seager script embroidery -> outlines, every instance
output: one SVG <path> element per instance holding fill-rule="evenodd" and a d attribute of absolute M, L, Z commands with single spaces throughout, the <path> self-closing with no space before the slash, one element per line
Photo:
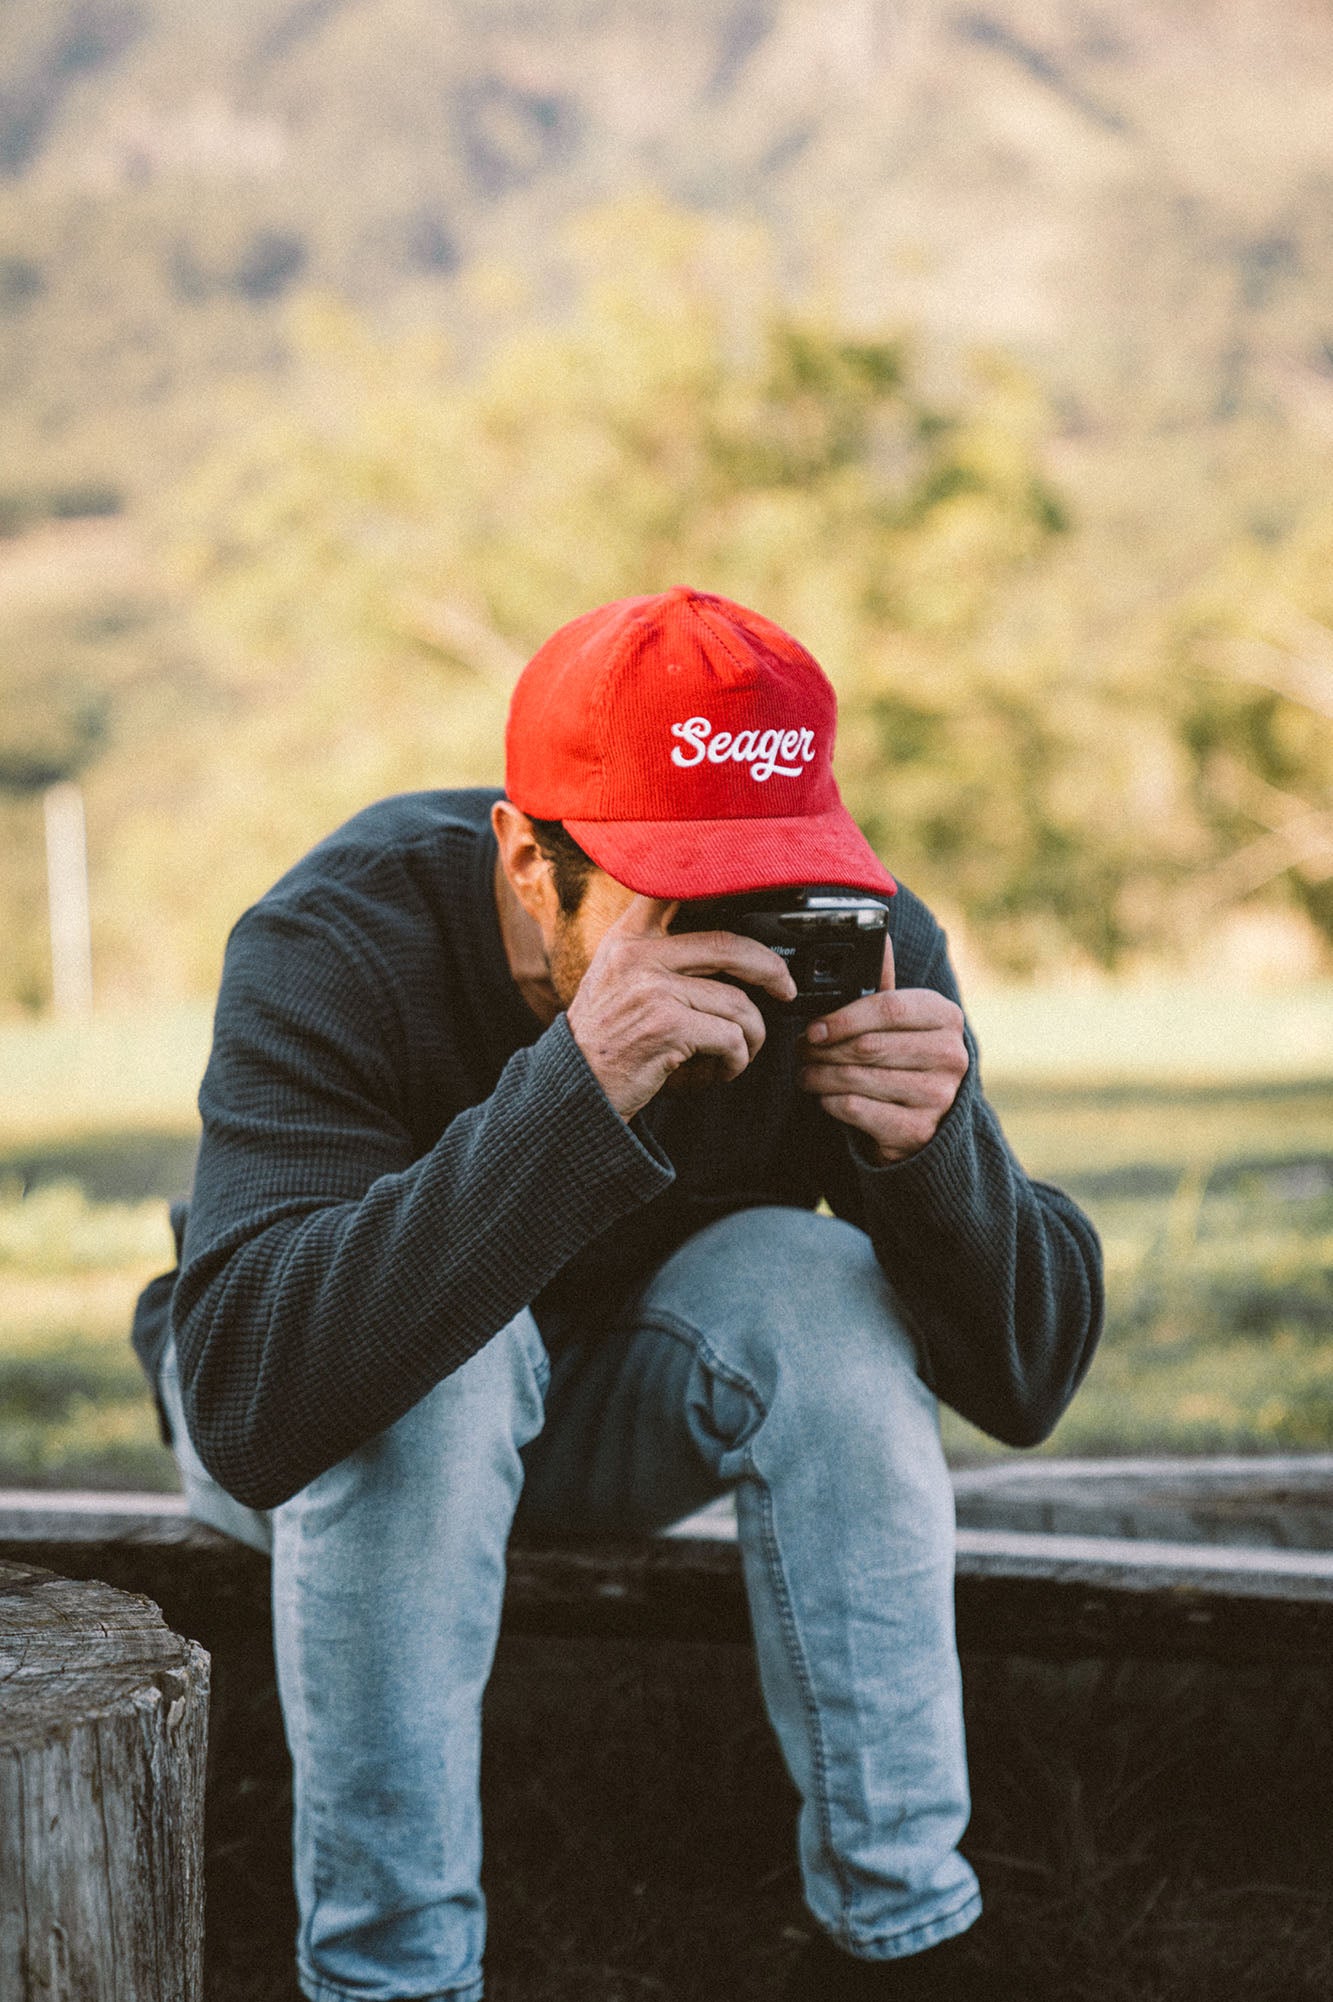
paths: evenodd
<path fill-rule="evenodd" d="M 706 761 L 716 764 L 732 761 L 749 764 L 751 779 L 762 782 L 774 775 L 797 778 L 815 755 L 814 734 L 809 728 L 746 730 L 733 734 L 724 730 L 715 732 L 709 718 L 697 716 L 670 726 L 672 735 L 684 741 L 670 751 L 673 763 L 686 770 Z"/>

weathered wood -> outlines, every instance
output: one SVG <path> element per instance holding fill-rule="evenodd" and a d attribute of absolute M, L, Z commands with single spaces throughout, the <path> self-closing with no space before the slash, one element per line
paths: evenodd
<path fill-rule="evenodd" d="M 31 1564 L 0 1562 L 0 1996 L 7 2002 L 197 2002 L 202 1992 L 203 1889 L 202 1848 L 209 1658 L 201 1646 L 168 1630 L 155 1604 L 98 1582 L 74 1582 Z"/>
<path fill-rule="evenodd" d="M 1253 1661 L 1325 1658 L 1333 1651 L 1333 1551 L 1310 1549 L 1296 1517 L 1304 1507 L 1323 1508 L 1333 1487 L 1333 1456 L 1281 1462 L 1013 1462 L 957 1474 L 960 1519 L 956 1600 L 960 1643 L 969 1652 L 1031 1656 Z M 514 1632 L 713 1641 L 747 1639 L 748 1621 L 730 1509 L 721 1504 L 666 1535 L 617 1545 L 512 1545 L 505 1623 Z M 27 1557 L 70 1575 L 96 1576 L 154 1596 L 175 1628 L 213 1645 L 215 1636 L 268 1624 L 268 1564 L 261 1556 L 188 1519 L 179 1496 L 0 1495 L 0 1553 Z M 1125 1536 L 1139 1495 L 1147 1522 L 1187 1526 L 1199 1514 L 1201 1533 L 1243 1523 L 1247 1483 L 1257 1512 L 1270 1516 L 1285 1495 L 1289 1512 L 1282 1546 Z M 1063 1534 L 1044 1525 L 1117 1526 L 1120 1535 Z"/>
<path fill-rule="evenodd" d="M 956 1613 L 960 1647 L 968 1653 L 1069 1659 L 1078 1657 L 1242 1661 L 1325 1659 L 1333 1648 L 1333 1554 L 962 1529 L 957 1534 Z M 712 1535 L 672 1535 L 633 1545 L 511 1549 L 506 1619 L 515 1630 L 708 1640 L 744 1639 L 748 1626 L 732 1524 L 719 1515 Z"/>
<path fill-rule="evenodd" d="M 955 1472 L 954 1483 L 959 1525 L 965 1528 L 1246 1547 L 1256 1550 L 1333 1551 L 1333 1453 L 1299 1455 L 1127 1458 L 1098 1461 L 1039 1457 L 1003 1461 Z"/>

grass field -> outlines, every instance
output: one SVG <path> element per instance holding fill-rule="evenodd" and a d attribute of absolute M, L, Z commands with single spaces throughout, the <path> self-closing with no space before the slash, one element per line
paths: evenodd
<path fill-rule="evenodd" d="M 981 995 L 973 1005 L 992 1095 L 1028 1172 L 1061 1182 L 1084 1203 L 1104 1235 L 1110 1304 L 1107 1334 L 1086 1384 L 1045 1450 L 1060 1453 L 1286 1451 L 1333 1446 L 1333 986 L 1243 996 L 1177 989 Z M 211 1010 L 199 1008 L 72 1028 L 56 1024 L 0 1024 L 0 1485 L 175 1486 L 173 1463 L 156 1438 L 152 1407 L 126 1339 L 134 1298 L 142 1284 L 171 1260 L 167 1198 L 187 1190 L 194 1139 L 193 1099 L 206 1056 Z M 945 1444 L 960 1461 L 1001 1450 L 946 1412 Z"/>

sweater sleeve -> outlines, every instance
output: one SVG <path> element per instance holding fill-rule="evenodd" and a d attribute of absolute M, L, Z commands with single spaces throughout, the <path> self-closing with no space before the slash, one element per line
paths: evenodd
<path fill-rule="evenodd" d="M 272 1508 L 400 1416 L 509 1321 L 579 1249 L 672 1181 L 671 1165 L 618 1118 L 561 1018 L 508 1062 L 488 1099 L 456 1114 L 427 1154 L 415 1159 L 404 1104 L 394 997 L 376 962 L 325 914 L 259 905 L 241 920 L 228 943 L 211 1056 L 199 1097 L 203 1134 L 172 1316 L 187 1421 L 200 1458 L 223 1487 L 250 1507 Z"/>
<path fill-rule="evenodd" d="M 1083 1378 L 1099 1337 L 1103 1311 L 1101 1246 L 1093 1224 L 1066 1194 L 1023 1173 L 980 1086 L 978 1049 L 969 1026 L 964 1030 L 970 1064 L 953 1104 L 925 1149 L 899 1163 L 880 1165 L 865 1137 L 843 1125 L 834 1146 L 828 1193 L 834 1211 L 866 1230 L 920 1346 L 923 1373 L 942 1400 L 979 1428 L 1011 1446 L 1031 1446 L 1048 1436 Z M 961 1005 L 943 934 L 931 919 L 916 969 L 905 952 L 899 959 L 901 985 L 931 987 Z"/>

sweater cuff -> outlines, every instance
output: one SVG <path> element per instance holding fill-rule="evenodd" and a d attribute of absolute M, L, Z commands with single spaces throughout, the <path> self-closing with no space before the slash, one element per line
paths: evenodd
<path fill-rule="evenodd" d="M 610 1101 L 561 1013 L 533 1047 L 534 1081 L 553 1124 L 562 1170 L 581 1195 L 614 1195 L 618 1208 L 624 1212 L 655 1196 L 675 1180 L 674 1166 L 647 1132 L 625 1122 Z"/>

